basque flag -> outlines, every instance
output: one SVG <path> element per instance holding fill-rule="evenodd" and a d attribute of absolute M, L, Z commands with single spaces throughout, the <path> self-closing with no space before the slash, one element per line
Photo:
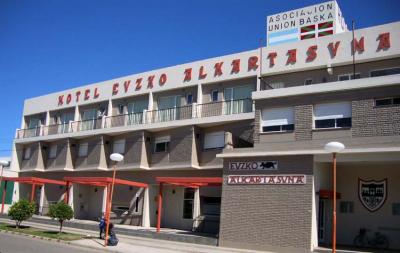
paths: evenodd
<path fill-rule="evenodd" d="M 329 21 L 327 22 L 319 23 L 318 26 L 318 37 L 321 37 L 333 34 L 333 21 Z"/>
<path fill-rule="evenodd" d="M 301 40 L 309 39 L 314 38 L 315 38 L 316 34 L 315 35 L 316 29 L 316 25 L 314 24 L 315 25 L 310 25 L 302 27 L 301 26 L 300 32 L 301 32 L 300 36 Z"/>

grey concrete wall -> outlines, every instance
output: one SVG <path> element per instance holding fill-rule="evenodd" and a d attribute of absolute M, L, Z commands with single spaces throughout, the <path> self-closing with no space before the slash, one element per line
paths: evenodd
<path fill-rule="evenodd" d="M 311 248 L 312 197 L 313 161 L 313 156 L 293 156 L 289 157 L 268 157 L 254 158 L 250 160 L 278 160 L 278 170 L 265 172 L 259 171 L 254 171 L 236 172 L 228 171 L 228 164 L 232 161 L 249 161 L 249 158 L 239 159 L 225 159 L 223 174 L 224 180 L 222 192 L 221 221 L 220 227 L 219 242 L 220 246 L 233 247 L 248 249 L 263 250 L 269 250 L 283 252 L 309 252 Z M 305 174 L 307 181 L 305 185 L 227 185 L 227 175 L 236 175 L 238 174 Z"/>

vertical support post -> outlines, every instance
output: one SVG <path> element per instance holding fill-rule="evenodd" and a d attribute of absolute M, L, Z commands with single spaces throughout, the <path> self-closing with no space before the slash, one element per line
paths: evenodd
<path fill-rule="evenodd" d="M 107 210 L 108 196 L 109 198 L 108 193 L 108 189 L 106 185 L 103 190 L 103 194 L 102 209 L 102 214 L 105 219 L 106 215 L 105 217 Z"/>
<path fill-rule="evenodd" d="M 111 191 L 108 203 L 108 207 L 107 216 L 106 232 L 104 246 L 107 246 L 107 239 L 109 230 L 110 218 L 110 214 L 112 205 L 113 195 L 115 181 L 116 173 L 116 162 L 113 167 L 113 175 L 111 187 Z"/>
<path fill-rule="evenodd" d="M 147 186 L 145 189 L 144 187 L 143 200 L 142 217 L 142 227 L 146 227 L 146 228 L 150 227 L 150 223 L 149 206 L 149 189 Z"/>
<path fill-rule="evenodd" d="M 158 204 L 157 219 L 157 226 L 156 231 L 159 232 L 160 232 L 161 221 L 162 205 L 162 193 L 163 183 L 160 183 L 159 186 Z"/>
<path fill-rule="evenodd" d="M 66 190 L 64 196 L 64 202 L 67 204 L 69 204 L 69 188 L 70 184 L 68 180 L 66 183 Z"/>
<path fill-rule="evenodd" d="M 7 190 L 7 182 L 9 181 L 4 181 L 4 185 L 2 198 L 1 213 L 2 215 L 4 211 L 5 198 L 7 193 L 6 188 Z"/>
<path fill-rule="evenodd" d="M 30 201 L 33 202 L 35 198 L 34 199 L 36 185 L 34 182 L 32 185 L 31 192 Z"/>
<path fill-rule="evenodd" d="M 109 207 L 110 197 L 110 184 L 107 184 L 106 189 L 107 189 L 106 206 L 106 210 L 105 217 L 104 217 L 106 222 L 106 226 L 105 237 L 104 247 L 108 246 L 107 245 L 109 225 L 109 215 L 110 211 Z"/>
<path fill-rule="evenodd" d="M 196 230 L 199 225 L 199 222 L 198 217 L 200 214 L 200 187 L 196 187 L 198 188 L 194 188 L 194 197 L 193 206 L 194 204 L 193 212 L 193 216 L 194 222 L 192 228 L 193 231 L 197 231 Z"/>
<path fill-rule="evenodd" d="M 332 253 L 336 253 L 336 153 L 333 153 L 333 217 L 332 236 Z"/>
<path fill-rule="evenodd" d="M 39 215 L 43 215 L 43 210 L 45 198 L 45 185 L 44 183 L 41 187 L 41 190 L 39 204 Z"/>

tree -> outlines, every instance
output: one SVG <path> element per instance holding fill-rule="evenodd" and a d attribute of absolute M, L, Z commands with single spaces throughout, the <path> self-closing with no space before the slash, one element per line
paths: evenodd
<path fill-rule="evenodd" d="M 10 208 L 8 212 L 8 215 L 12 218 L 10 219 L 15 220 L 16 224 L 16 228 L 19 229 L 20 225 L 21 225 L 22 221 L 26 220 L 33 216 L 35 212 L 36 208 L 36 204 L 25 199 L 20 199 L 19 201 L 14 203 Z"/>
<path fill-rule="evenodd" d="M 73 218 L 73 211 L 71 207 L 67 204 L 63 202 L 59 202 L 59 203 L 51 205 L 49 209 L 48 215 L 52 218 L 58 220 L 60 224 L 59 234 L 63 233 L 62 232 L 63 223 L 65 220 L 69 220 Z"/>

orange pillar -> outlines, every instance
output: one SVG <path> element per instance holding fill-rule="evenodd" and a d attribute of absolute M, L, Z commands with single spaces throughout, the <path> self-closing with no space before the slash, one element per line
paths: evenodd
<path fill-rule="evenodd" d="M 333 217 L 332 236 L 332 253 L 336 253 L 336 190 L 336 153 L 333 153 Z"/>
<path fill-rule="evenodd" d="M 1 213 L 2 215 L 4 211 L 4 209 L 5 199 L 7 191 L 6 193 L 7 182 L 9 181 L 4 181 L 4 186 L 2 198 Z"/>
<path fill-rule="evenodd" d="M 111 197 L 110 190 L 110 184 L 107 184 L 107 189 L 106 206 L 106 210 L 104 218 L 106 222 L 105 240 L 104 245 L 105 246 L 107 246 L 108 235 L 110 215 L 110 195 Z"/>
<path fill-rule="evenodd" d="M 163 183 L 160 183 L 159 186 L 158 204 L 157 221 L 157 230 L 155 231 L 160 232 L 161 220 L 162 204 L 162 193 Z"/>
<path fill-rule="evenodd" d="M 31 197 L 30 201 L 33 202 L 34 200 L 35 190 L 36 184 L 34 183 L 32 184 L 31 193 Z"/>

